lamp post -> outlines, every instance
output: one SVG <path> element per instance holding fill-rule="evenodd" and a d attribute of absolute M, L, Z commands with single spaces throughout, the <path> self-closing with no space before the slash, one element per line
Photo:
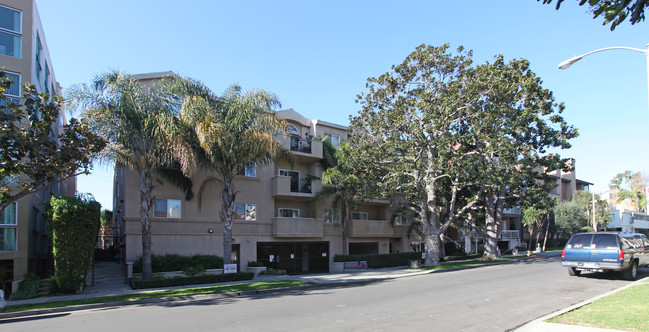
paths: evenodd
<path fill-rule="evenodd" d="M 641 49 L 637 48 L 620 46 L 614 47 L 609 47 L 596 50 L 581 55 L 577 55 L 560 63 L 558 66 L 559 69 L 567 69 L 576 62 L 587 56 L 591 54 L 609 50 L 618 49 L 622 49 L 634 51 L 639 52 L 645 55 L 647 59 L 647 77 L 649 81 L 649 45 L 648 43 L 645 49 Z M 649 91 L 649 82 L 648 83 L 648 93 Z M 648 97 L 649 99 L 649 92 Z"/>

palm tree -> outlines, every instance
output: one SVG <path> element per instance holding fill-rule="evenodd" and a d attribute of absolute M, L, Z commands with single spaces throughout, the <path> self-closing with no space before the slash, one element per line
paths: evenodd
<path fill-rule="evenodd" d="M 646 177 L 640 172 L 633 172 L 628 170 L 618 174 L 611 181 L 609 185 L 611 189 L 617 189 L 616 198 L 617 202 L 621 203 L 623 201 L 628 199 L 635 211 L 646 211 L 647 201 L 647 196 L 645 192 L 646 184 Z"/>
<path fill-rule="evenodd" d="M 339 214 L 342 231 L 343 256 L 348 254 L 347 235 L 347 219 L 358 204 L 362 203 L 366 195 L 368 186 L 363 178 L 356 174 L 362 174 L 362 172 L 354 171 L 355 168 L 351 153 L 353 148 L 346 142 L 341 142 L 337 150 L 326 137 L 323 140 L 323 150 L 324 158 L 322 162 L 324 170 L 322 177 L 322 189 L 314 197 L 311 201 L 311 210 L 315 211 L 319 200 L 330 198 L 332 199 L 332 220 L 338 210 Z"/>
<path fill-rule="evenodd" d="M 153 181 L 160 169 L 176 163 L 184 174 L 190 174 L 195 164 L 192 146 L 184 140 L 174 138 L 182 135 L 171 135 L 180 131 L 177 103 L 161 85 L 145 86 L 133 76 L 116 71 L 111 71 L 96 78 L 92 85 L 83 84 L 72 87 L 69 93 L 72 108 L 81 107 L 84 115 L 89 121 L 97 133 L 109 142 L 108 146 L 104 151 L 104 159 L 130 168 L 139 174 L 140 182 L 140 196 L 141 200 L 140 215 L 142 227 L 142 279 L 147 280 L 152 277 L 151 260 L 151 218 L 153 206 Z"/>
<path fill-rule="evenodd" d="M 242 91 L 241 87 L 233 84 L 221 97 L 217 96 L 201 83 L 192 80 L 177 78 L 171 82 L 173 92 L 184 98 L 181 113 L 182 122 L 193 131 L 191 140 L 195 140 L 200 148 L 197 152 L 201 166 L 210 171 L 215 172 L 216 176 L 210 177 L 202 183 L 197 194 L 200 209 L 203 193 L 208 185 L 218 184 L 222 186 L 220 217 L 223 229 L 223 256 L 225 264 L 231 264 L 232 236 L 232 228 L 235 217 L 235 202 L 237 194 L 234 181 L 235 176 L 245 167 L 252 165 L 259 166 L 268 165 L 276 158 L 283 158 L 292 162 L 292 155 L 276 137 L 287 134 L 287 124 L 272 111 L 280 105 L 276 96 L 262 90 Z"/>

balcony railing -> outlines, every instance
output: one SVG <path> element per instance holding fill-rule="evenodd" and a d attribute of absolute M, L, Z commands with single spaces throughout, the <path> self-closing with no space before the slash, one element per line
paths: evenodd
<path fill-rule="evenodd" d="M 513 208 L 509 208 L 503 209 L 503 213 L 505 214 L 509 214 L 520 215 L 521 213 L 521 209 L 520 207 L 517 207 Z"/>
<path fill-rule="evenodd" d="M 290 150 L 305 153 L 312 153 L 312 141 L 311 137 L 303 138 L 298 135 L 293 134 L 291 135 L 290 144 Z"/>
<path fill-rule="evenodd" d="M 321 190 L 322 186 L 321 180 L 308 178 L 295 178 L 284 176 L 277 176 L 272 179 L 273 189 L 273 196 L 289 196 L 298 197 L 296 196 L 312 197 L 316 193 Z"/>
<path fill-rule="evenodd" d="M 322 219 L 304 218 L 286 218 L 278 217 L 272 219 L 273 223 L 273 237 L 322 237 L 324 233 L 324 222 Z"/>
<path fill-rule="evenodd" d="M 502 232 L 501 230 L 500 239 L 503 240 L 508 240 L 519 239 L 519 231 L 517 230 L 503 230 Z"/>
<path fill-rule="evenodd" d="M 351 219 L 348 224 L 348 235 L 351 237 L 392 237 L 394 234 L 394 229 L 391 221 L 387 220 L 359 220 Z"/>

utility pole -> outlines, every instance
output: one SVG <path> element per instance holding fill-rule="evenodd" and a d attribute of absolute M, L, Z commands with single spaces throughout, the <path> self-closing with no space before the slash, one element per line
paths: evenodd
<path fill-rule="evenodd" d="M 597 228 L 596 217 L 595 208 L 596 204 L 595 195 L 593 191 L 592 194 L 592 202 L 593 220 L 593 227 L 595 232 L 599 231 L 598 230 Z"/>

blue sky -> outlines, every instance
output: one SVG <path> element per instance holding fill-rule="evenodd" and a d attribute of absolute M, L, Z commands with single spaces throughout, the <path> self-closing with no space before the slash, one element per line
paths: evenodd
<path fill-rule="evenodd" d="M 612 32 L 573 0 L 565 1 L 559 11 L 533 0 L 376 1 L 198 1 L 142 0 L 136 1 L 36 0 L 57 79 L 63 87 L 90 81 L 97 75 L 113 68 L 132 73 L 171 71 L 200 80 L 218 94 L 235 82 L 247 89 L 261 88 L 278 94 L 284 108 L 292 108 L 307 117 L 347 125 L 349 116 L 357 113 L 356 95 L 365 91 L 366 78 L 381 75 L 400 62 L 420 44 L 463 46 L 474 51 L 475 64 L 490 61 L 499 53 L 507 59 L 522 58 L 530 60 L 532 70 L 542 78 L 544 87 L 553 91 L 557 100 L 566 104 L 565 120 L 579 129 L 580 136 L 572 141 L 573 148 L 561 152 L 562 156 L 576 158 L 577 178 L 591 182 L 596 193 L 604 191 L 613 175 L 625 170 L 649 172 L 648 142 L 649 114 L 646 57 L 640 53 L 621 50 L 598 53 L 587 57 L 567 70 L 557 70 L 558 63 L 574 55 L 610 46 L 628 46 L 644 49 L 649 40 L 649 22 L 634 25 L 624 24 Z M 109 168 L 98 166 L 92 176 L 78 178 L 78 191 L 93 193 L 105 208 L 111 209 L 112 174 Z"/>

